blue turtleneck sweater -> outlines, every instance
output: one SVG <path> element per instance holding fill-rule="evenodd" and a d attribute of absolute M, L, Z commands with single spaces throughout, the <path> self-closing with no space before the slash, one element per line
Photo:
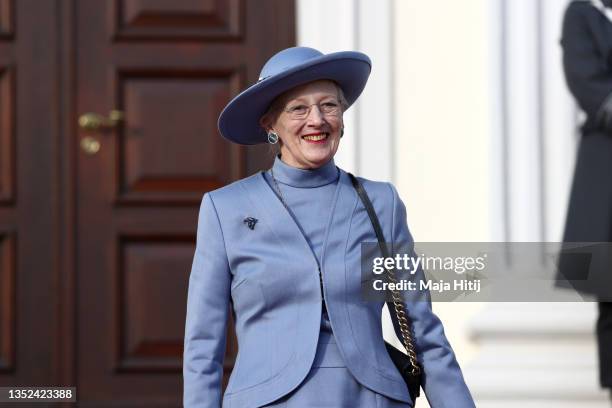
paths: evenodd
<path fill-rule="evenodd" d="M 272 169 L 283 198 L 289 208 L 291 215 L 303 233 L 319 264 L 321 264 L 321 255 L 327 227 L 331 213 L 332 200 L 336 189 L 339 176 L 339 171 L 334 162 L 333 158 L 324 165 L 316 169 L 308 170 L 293 167 L 283 162 L 278 155 L 274 162 Z M 323 307 L 321 323 L 321 329 L 331 333 L 331 328 L 325 307 Z M 279 195 L 269 170 L 265 174 L 266 181 L 277 195 Z"/>

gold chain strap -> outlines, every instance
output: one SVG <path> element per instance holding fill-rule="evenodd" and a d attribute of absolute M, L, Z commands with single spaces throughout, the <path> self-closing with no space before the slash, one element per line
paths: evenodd
<path fill-rule="evenodd" d="M 392 288 L 392 296 L 395 312 L 400 328 L 402 338 L 402 342 L 405 348 L 412 367 L 411 375 L 420 375 L 421 370 L 417 359 L 414 345 L 407 319 L 403 303 L 398 290 Z M 394 284 L 397 283 L 397 279 L 395 278 L 395 274 L 392 269 L 387 270 L 389 281 Z"/>

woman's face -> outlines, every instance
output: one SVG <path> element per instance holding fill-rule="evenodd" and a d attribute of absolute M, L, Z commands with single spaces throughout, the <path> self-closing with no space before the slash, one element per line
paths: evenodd
<path fill-rule="evenodd" d="M 327 80 L 319 80 L 296 87 L 282 96 L 281 110 L 276 120 L 268 129 L 277 133 L 282 142 L 280 150 L 283 161 L 292 166 L 305 169 L 312 168 L 317 168 L 328 162 L 335 154 L 338 148 L 343 124 L 343 112 L 338 93 L 338 89 L 334 82 Z"/>

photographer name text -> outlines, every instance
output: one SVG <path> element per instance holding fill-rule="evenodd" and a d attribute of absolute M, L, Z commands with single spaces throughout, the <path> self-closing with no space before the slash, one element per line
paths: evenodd
<path fill-rule="evenodd" d="M 394 282 L 385 282 L 381 279 L 377 279 L 372 282 L 373 289 L 379 291 L 393 290 L 402 291 L 420 291 L 427 290 L 440 293 L 453 291 L 466 292 L 471 292 L 480 293 L 481 287 L 481 283 L 480 279 L 469 280 L 467 279 L 455 279 L 448 281 L 441 280 L 437 281 L 428 279 L 419 281 L 417 282 L 404 279 Z"/>

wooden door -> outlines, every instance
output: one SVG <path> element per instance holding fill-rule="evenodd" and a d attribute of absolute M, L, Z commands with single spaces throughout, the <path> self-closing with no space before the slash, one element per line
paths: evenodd
<path fill-rule="evenodd" d="M 182 406 L 182 352 L 187 286 L 193 256 L 198 209 L 203 193 L 247 175 L 270 163 L 265 147 L 245 149 L 223 141 L 216 128 L 217 115 L 232 96 L 257 79 L 262 64 L 277 51 L 294 42 L 294 2 L 285 0 L 75 0 L 76 70 L 76 112 L 80 122 L 77 139 L 75 172 L 77 205 L 76 239 L 77 325 L 76 379 L 80 406 L 120 406 L 125 407 Z M 227 376 L 236 351 L 235 341 L 228 341 Z"/>

